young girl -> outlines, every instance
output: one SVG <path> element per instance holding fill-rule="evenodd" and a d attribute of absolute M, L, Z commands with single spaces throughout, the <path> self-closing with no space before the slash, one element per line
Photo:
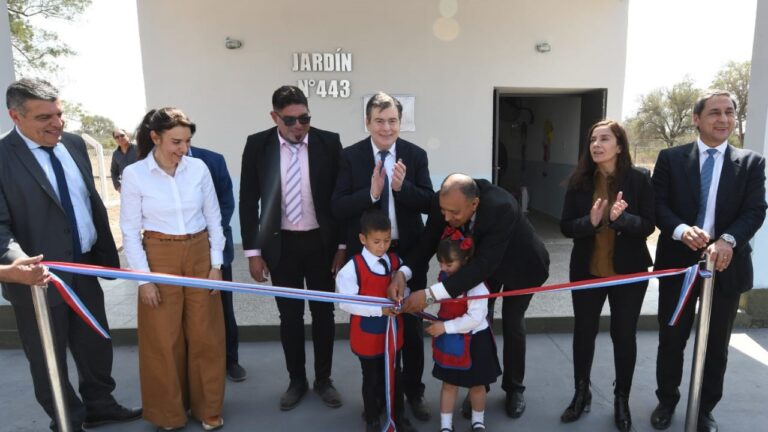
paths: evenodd
<path fill-rule="evenodd" d="M 433 357 L 435 361 L 433 376 L 443 382 L 441 394 L 441 432 L 453 432 L 452 417 L 459 386 L 468 388 L 472 409 L 472 432 L 485 432 L 484 415 L 486 395 L 485 386 L 495 382 L 502 372 L 497 357 L 496 346 L 487 319 L 487 299 L 441 303 L 438 319 L 425 330 L 433 337 Z M 453 231 L 441 240 L 438 246 L 437 255 L 441 271 L 440 276 L 441 280 L 457 272 L 470 258 L 474 250 L 474 244 L 470 237 L 463 237 L 459 231 Z M 468 291 L 461 297 L 485 295 L 489 293 L 486 284 L 482 283 Z"/>

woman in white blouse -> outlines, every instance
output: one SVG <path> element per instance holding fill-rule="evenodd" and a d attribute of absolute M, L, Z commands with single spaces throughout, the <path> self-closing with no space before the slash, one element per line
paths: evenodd
<path fill-rule="evenodd" d="M 140 160 L 125 168 L 122 177 L 121 210 L 121 226 L 127 260 L 132 269 L 220 280 L 225 240 L 222 229 L 220 211 L 210 173 L 202 161 L 186 156 L 196 127 L 183 112 L 172 107 L 147 112 L 136 134 Z M 157 430 L 176 430 L 184 427 L 187 421 L 187 410 L 207 431 L 223 427 L 222 409 L 225 384 L 225 346 L 223 312 L 218 291 L 140 282 L 138 309 L 139 364 L 144 419 L 157 426 Z"/>

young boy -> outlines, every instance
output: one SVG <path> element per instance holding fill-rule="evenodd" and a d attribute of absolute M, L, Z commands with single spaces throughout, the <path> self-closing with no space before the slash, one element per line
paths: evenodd
<path fill-rule="evenodd" d="M 363 384 L 362 388 L 366 426 L 366 432 L 381 432 L 381 425 L 379 415 L 385 400 L 385 370 L 384 357 L 387 322 L 389 317 L 396 317 L 397 313 L 391 308 L 347 304 L 341 303 L 339 307 L 351 314 L 350 323 L 350 343 L 352 351 L 359 357 L 363 376 Z M 364 247 L 361 253 L 354 255 L 338 273 L 336 279 L 336 286 L 339 293 L 357 295 L 385 297 L 391 273 L 400 267 L 402 260 L 394 253 L 388 253 L 391 241 L 391 227 L 389 217 L 380 210 L 364 213 L 361 218 L 359 238 Z M 400 363 L 403 334 L 402 319 L 397 316 L 397 352 L 395 364 L 395 423 L 398 431 L 416 431 L 404 416 L 402 387 L 400 381 L 401 368 Z"/>

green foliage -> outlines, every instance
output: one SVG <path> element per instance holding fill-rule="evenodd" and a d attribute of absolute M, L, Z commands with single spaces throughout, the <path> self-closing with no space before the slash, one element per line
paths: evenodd
<path fill-rule="evenodd" d="M 110 119 L 106 117 L 98 115 L 85 114 L 80 119 L 81 128 L 76 132 L 79 134 L 87 134 L 94 138 L 107 148 L 114 148 L 116 144 L 112 135 L 113 130 L 115 126 L 114 122 Z"/>
<path fill-rule="evenodd" d="M 669 88 L 659 88 L 641 97 L 640 106 L 635 116 L 628 119 L 626 125 L 632 142 L 641 141 L 661 141 L 668 147 L 688 142 L 695 136 L 696 130 L 692 120 L 692 109 L 701 92 L 689 77 Z"/>
<path fill-rule="evenodd" d="M 9 24 L 14 55 L 14 65 L 18 76 L 33 70 L 43 72 L 55 72 L 58 68 L 55 62 L 58 58 L 76 54 L 66 43 L 60 40 L 57 34 L 37 26 L 32 21 L 38 18 L 67 20 L 71 21 L 79 15 L 91 4 L 91 0 L 7 0 Z"/>
<path fill-rule="evenodd" d="M 744 126 L 747 114 L 748 95 L 751 65 L 751 61 L 738 62 L 730 61 L 726 66 L 717 73 L 712 83 L 712 88 L 729 91 L 734 96 L 738 103 L 737 116 L 737 137 L 738 141 L 731 140 L 731 143 L 739 147 L 743 147 L 744 135 Z"/>

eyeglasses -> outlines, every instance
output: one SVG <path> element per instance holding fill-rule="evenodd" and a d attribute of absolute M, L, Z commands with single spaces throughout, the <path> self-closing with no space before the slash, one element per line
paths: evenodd
<path fill-rule="evenodd" d="M 311 120 L 311 116 L 305 114 L 297 117 L 293 116 L 282 116 L 276 112 L 275 113 L 282 121 L 285 125 L 290 127 L 295 125 L 297 121 L 302 125 L 306 125 L 310 123 Z"/>

